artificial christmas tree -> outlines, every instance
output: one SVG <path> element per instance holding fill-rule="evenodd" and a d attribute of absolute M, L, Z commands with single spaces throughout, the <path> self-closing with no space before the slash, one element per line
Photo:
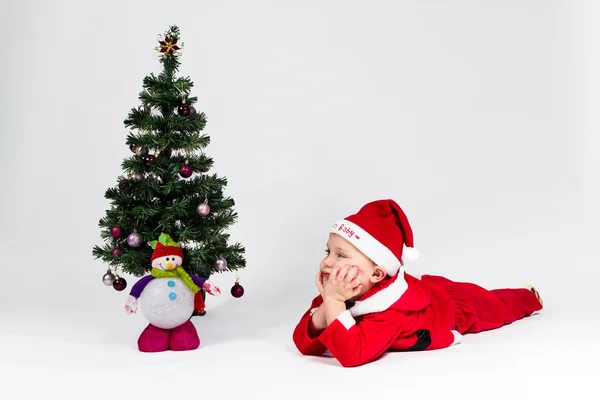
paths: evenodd
<path fill-rule="evenodd" d="M 228 244 L 227 228 L 237 221 L 237 213 L 233 210 L 234 200 L 223 193 L 228 180 L 208 172 L 214 161 L 202 151 L 210 144 L 210 137 L 202 132 L 206 124 L 206 115 L 193 107 L 198 98 L 191 95 L 193 84 L 189 77 L 177 77 L 183 45 L 180 41 L 178 26 L 171 26 L 165 35 L 160 35 L 158 50 L 163 70 L 157 75 L 151 73 L 143 79 L 143 90 L 139 95 L 141 106 L 132 108 L 123 124 L 130 129 L 125 142 L 133 154 L 122 162 L 124 174 L 118 178 L 117 185 L 106 190 L 104 197 L 110 201 L 110 207 L 99 221 L 104 244 L 93 248 L 93 257 L 101 259 L 110 266 L 101 281 L 119 292 L 127 287 L 127 281 L 121 274 L 130 274 L 140 278 L 152 270 L 151 259 L 160 234 L 166 235 L 180 247 L 183 254 L 181 267 L 188 274 L 206 279 L 215 272 L 234 271 L 245 268 L 244 247 L 238 243 Z M 199 290 L 194 300 L 195 314 L 204 315 L 205 290 Z M 237 279 L 233 286 L 239 294 L 239 283 Z"/>

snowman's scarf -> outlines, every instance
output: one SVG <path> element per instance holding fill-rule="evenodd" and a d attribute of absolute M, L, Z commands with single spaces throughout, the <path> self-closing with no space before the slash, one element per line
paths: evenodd
<path fill-rule="evenodd" d="M 172 271 L 161 270 L 156 268 L 152 268 L 151 275 L 156 278 L 178 278 L 182 280 L 191 291 L 195 294 L 200 291 L 200 288 L 196 285 L 192 279 L 182 267 L 178 267 Z"/>

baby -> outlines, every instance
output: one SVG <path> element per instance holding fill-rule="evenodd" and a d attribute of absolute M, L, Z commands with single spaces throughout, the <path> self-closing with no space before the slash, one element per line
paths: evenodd
<path fill-rule="evenodd" d="M 386 351 L 409 351 L 441 349 L 459 343 L 463 334 L 495 329 L 523 318 L 543 308 L 543 302 L 535 288 L 528 286 L 524 288 L 487 290 L 472 283 L 455 282 L 440 276 L 424 275 L 419 279 L 404 272 L 404 261 L 419 255 L 413 244 L 413 234 L 406 215 L 394 200 L 379 200 L 368 203 L 355 214 L 332 225 L 327 244 L 326 256 L 322 261 L 316 279 L 316 284 L 320 295 L 313 299 L 311 307 L 304 314 L 293 332 L 293 341 L 302 355 L 322 355 L 327 349 L 343 367 L 355 367 L 374 361 Z"/>

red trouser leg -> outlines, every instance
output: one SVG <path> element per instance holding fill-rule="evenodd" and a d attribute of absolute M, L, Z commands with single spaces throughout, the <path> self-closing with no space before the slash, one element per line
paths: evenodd
<path fill-rule="evenodd" d="M 529 290 L 524 288 L 487 290 L 477 285 L 470 283 L 451 282 L 449 290 L 456 303 L 458 314 L 457 329 L 462 333 L 475 333 L 498 328 L 523 318 L 541 309 L 541 305 L 534 294 Z"/>
<path fill-rule="evenodd" d="M 538 301 L 536 295 L 526 288 L 510 289 L 500 289 L 488 290 L 473 283 L 455 282 L 444 277 L 431 275 L 424 275 L 421 280 L 430 284 L 439 291 L 444 293 L 444 297 L 449 297 L 455 308 L 455 329 L 462 333 L 475 333 L 487 330 L 492 330 L 511 323 L 542 309 L 542 305 Z"/>

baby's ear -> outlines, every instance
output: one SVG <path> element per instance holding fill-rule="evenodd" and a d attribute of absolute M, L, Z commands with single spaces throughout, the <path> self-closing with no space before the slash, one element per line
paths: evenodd
<path fill-rule="evenodd" d="M 370 279 L 372 283 L 376 283 L 386 278 L 387 274 L 387 272 L 384 268 L 377 265 L 376 265 L 374 269 L 373 273 Z"/>

